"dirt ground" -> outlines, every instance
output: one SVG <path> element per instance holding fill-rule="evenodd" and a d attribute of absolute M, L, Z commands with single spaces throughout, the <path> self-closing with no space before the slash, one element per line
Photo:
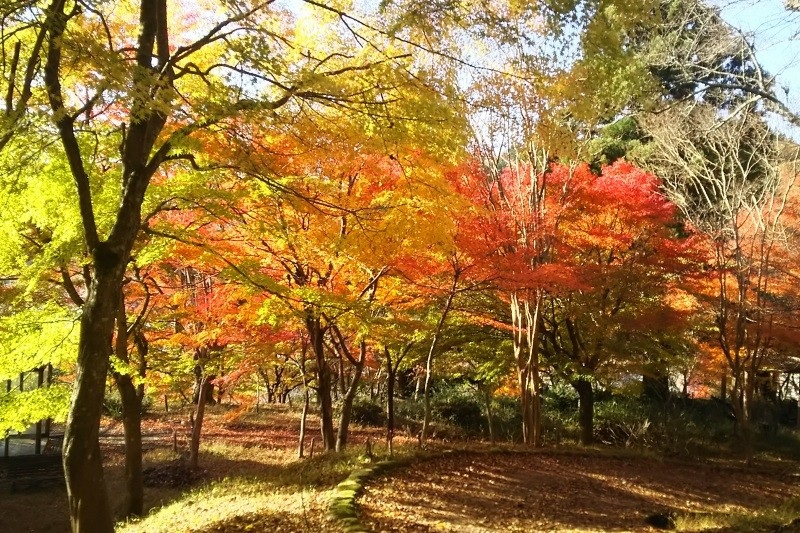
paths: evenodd
<path fill-rule="evenodd" d="M 429 531 L 487 532 L 496 531 L 655 531 L 644 520 L 651 515 L 677 511 L 694 513 L 725 512 L 761 509 L 800 495 L 800 474 L 797 464 L 785 469 L 779 465 L 754 469 L 677 462 L 648 458 L 625 458 L 545 452 L 536 454 L 518 453 L 458 455 L 421 462 L 390 473 L 370 483 L 359 501 L 364 521 L 376 531 L 422 532 Z"/>

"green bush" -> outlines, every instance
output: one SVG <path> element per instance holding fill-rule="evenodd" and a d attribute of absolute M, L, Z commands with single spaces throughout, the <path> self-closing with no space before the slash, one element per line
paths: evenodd
<path fill-rule="evenodd" d="M 645 443 L 648 431 L 651 425 L 651 421 L 638 401 L 626 398 L 614 398 L 610 400 L 595 403 L 595 413 L 594 438 L 599 442 L 610 445 L 621 446 L 631 446 Z"/>
<path fill-rule="evenodd" d="M 371 401 L 365 400 L 356 400 L 352 406 L 351 417 L 353 421 L 363 425 L 380 427 L 386 423 L 386 418 L 384 408 L 380 405 Z"/>
<path fill-rule="evenodd" d="M 106 392 L 103 403 L 103 411 L 108 416 L 115 419 L 122 419 L 122 402 L 118 389 L 114 388 Z M 149 396 L 145 395 L 143 399 L 140 414 L 143 415 L 147 413 L 150 409 L 152 400 Z"/>
<path fill-rule="evenodd" d="M 468 386 L 455 386 L 443 388 L 434 395 L 431 402 L 432 415 L 440 420 L 451 424 L 463 430 L 469 435 L 482 435 L 486 433 L 487 425 L 481 400 L 478 391 Z"/>
<path fill-rule="evenodd" d="M 558 412 L 558 418 L 573 417 L 578 408 L 578 397 L 577 393 L 573 387 L 566 383 L 561 382 L 542 391 L 542 398 L 543 408 L 551 413 Z"/>
<path fill-rule="evenodd" d="M 496 439 L 514 442 L 520 442 L 522 439 L 522 418 L 519 400 L 517 397 L 504 396 L 497 396 L 492 400 L 493 418 L 495 435 Z"/>

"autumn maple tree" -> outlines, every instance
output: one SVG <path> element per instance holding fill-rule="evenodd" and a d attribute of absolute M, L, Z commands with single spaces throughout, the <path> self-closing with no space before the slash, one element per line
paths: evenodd
<path fill-rule="evenodd" d="M 462 174 L 462 189 L 481 208 L 473 222 L 477 224 L 464 245 L 494 273 L 493 283 L 510 307 L 511 328 L 526 442 L 538 444 L 540 374 L 545 364 L 569 381 L 580 395 L 582 442 L 592 441 L 592 381 L 598 378 L 604 365 L 637 366 L 626 353 L 643 358 L 650 338 L 657 338 L 655 324 L 679 326 L 683 314 L 666 303 L 668 294 L 694 266 L 699 256 L 694 239 L 677 233 L 674 206 L 661 194 L 657 178 L 621 161 L 595 176 L 586 164 L 575 167 L 553 163 L 539 171 L 527 162 L 508 167 L 493 176 L 478 169 Z"/>
<path fill-rule="evenodd" d="M 22 3 L 4 8 L 5 43 L 18 52 L 6 56 L 8 121 L 4 121 L 2 136 L 7 155 L 26 148 L 24 137 L 15 131 L 24 121 L 60 145 L 58 157 L 65 162 L 64 184 L 71 182 L 75 190 L 67 204 L 78 209 L 86 265 L 80 285 L 85 287 L 74 389 L 64 445 L 64 459 L 73 530 L 111 531 L 112 519 L 104 491 L 94 490 L 103 480 L 98 434 L 100 413 L 123 278 L 141 227 L 147 188 L 158 171 L 185 162 L 196 165 L 203 159 L 191 141 L 202 132 L 233 126 L 233 116 L 261 116 L 265 123 L 280 124 L 291 116 L 279 117 L 275 111 L 292 108 L 304 101 L 356 110 L 379 104 L 387 97 L 380 82 L 366 87 L 358 83 L 359 75 L 381 64 L 392 64 L 394 53 L 370 55 L 376 48 L 362 47 L 363 54 L 350 54 L 342 35 L 332 31 L 323 52 L 308 46 L 293 46 L 284 35 L 303 40 L 302 28 L 292 34 L 293 14 L 272 4 L 197 5 L 196 16 L 178 20 L 166 1 L 144 1 L 121 9 L 56 0 L 45 5 Z M 103 212 L 99 199 L 105 192 L 117 206 Z M 349 84 L 336 82 L 350 74 Z"/>
<path fill-rule="evenodd" d="M 48 389 L 0 396 L 0 431 L 17 430 L 50 415 L 67 420 L 63 457 L 73 531 L 113 531 L 112 513 L 105 490 L 99 435 L 103 397 L 111 381 L 121 395 L 126 444 L 126 515 L 143 513 L 141 411 L 148 390 L 192 396 L 197 403 L 190 459 L 197 466 L 203 402 L 255 377 L 255 405 L 263 384 L 270 399 L 303 390 L 301 453 L 310 391 L 316 391 L 324 450 L 345 449 L 352 409 L 366 377 L 386 380 L 389 446 L 394 436 L 394 380 L 411 364 L 425 369 L 422 443 L 430 437 L 431 397 L 436 372 L 472 382 L 484 397 L 491 431 L 492 396 L 501 385 L 519 395 L 523 442 L 542 445 L 542 376 L 570 383 L 578 393 L 581 442 L 592 441 L 594 388 L 624 376 L 669 372 L 667 361 L 680 350 L 685 374 L 729 366 L 738 424 L 748 424 L 758 373 L 787 360 L 796 345 L 797 211 L 794 170 L 784 165 L 791 143 L 776 136 L 764 121 L 762 100 L 785 115 L 748 48 L 731 63 L 731 51 L 689 69 L 658 68 L 691 43 L 684 33 L 722 28 L 717 16 L 707 28 L 681 23 L 650 35 L 662 18 L 675 22 L 665 2 L 405 2 L 197 2 L 190 13 L 165 0 L 119 4 L 54 0 L 10 3 L 1 8 L 3 111 L 0 120 L 0 242 L 0 378 L 54 364 L 65 378 Z M 580 162 L 599 125 L 634 109 L 663 81 L 671 108 L 633 128 L 658 178 L 623 160 L 595 170 Z M 709 77 L 721 58 L 729 72 Z M 706 97 L 677 101 L 702 87 Z M 699 344 L 707 360 L 687 354 Z M 718 349 L 709 348 L 708 332 L 714 330 Z"/>

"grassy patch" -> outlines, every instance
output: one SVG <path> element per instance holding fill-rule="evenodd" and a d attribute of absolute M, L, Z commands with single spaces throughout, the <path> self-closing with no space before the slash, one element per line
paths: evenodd
<path fill-rule="evenodd" d="M 246 525 L 256 526 L 267 522 L 276 530 L 318 530 L 325 525 L 318 522 L 325 513 L 318 510 L 323 507 L 325 490 L 276 488 L 269 483 L 258 480 L 233 477 L 214 481 L 183 494 L 173 502 L 154 510 L 141 520 L 121 525 L 117 530 L 126 533 L 201 531 L 244 531 Z"/>
<path fill-rule="evenodd" d="M 747 510 L 737 507 L 719 511 L 704 513 L 677 513 L 675 517 L 676 530 L 681 531 L 715 531 L 720 529 L 734 531 L 771 531 L 780 530 L 781 526 L 785 526 L 800 518 L 800 497 L 794 497 L 773 508 L 763 508 L 756 511 Z"/>
<path fill-rule="evenodd" d="M 217 440 L 202 444 L 200 466 L 206 473 L 206 481 L 193 489 L 160 490 L 161 504 L 156 506 L 143 518 L 118 525 L 117 531 L 124 533 L 262 531 L 309 531 L 332 530 L 327 506 L 336 485 L 365 464 L 360 449 L 352 449 L 344 453 L 332 454 L 318 454 L 310 459 L 297 459 L 292 451 L 243 446 Z M 175 460 L 174 455 L 161 451 L 148 458 L 150 464 Z"/>

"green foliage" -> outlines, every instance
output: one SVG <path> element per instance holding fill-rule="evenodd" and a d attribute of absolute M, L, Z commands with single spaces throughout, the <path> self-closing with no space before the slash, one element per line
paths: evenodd
<path fill-rule="evenodd" d="M 0 394 L 0 437 L 11 431 L 21 432 L 31 425 L 41 420 L 50 418 L 57 422 L 64 422 L 66 418 L 70 395 L 70 388 L 66 384 L 58 383 L 49 387 L 45 387 L 23 392 L 13 391 L 9 393 L 4 388 Z"/>
<path fill-rule="evenodd" d="M 646 150 L 646 136 L 641 130 L 635 118 L 628 115 L 601 128 L 598 135 L 589 142 L 587 150 L 587 155 L 593 171 L 599 174 L 603 165 L 609 165 L 620 159 L 626 159 L 630 161 L 636 161 Z"/>
<path fill-rule="evenodd" d="M 25 372 L 49 364 L 59 367 L 70 363 L 74 357 L 77 341 L 78 329 L 76 313 L 53 303 L 48 303 L 43 305 L 11 310 L 8 314 L 0 314 L 0 380 L 13 379 L 21 372 Z"/>
<path fill-rule="evenodd" d="M 646 407 L 639 401 L 631 398 L 615 396 L 606 401 L 598 402 L 595 406 L 595 421 L 594 434 L 598 442 L 609 445 L 630 447 L 637 446 L 644 446 L 654 443 L 650 440 L 653 436 L 650 430 L 652 423 Z"/>
<path fill-rule="evenodd" d="M 577 393 L 573 387 L 564 381 L 560 381 L 543 391 L 542 395 L 543 405 L 549 411 L 554 411 L 565 414 L 572 414 L 578 407 L 578 397 Z"/>
<path fill-rule="evenodd" d="M 669 455 L 693 457 L 719 453 L 733 445 L 733 427 L 729 406 L 717 400 L 698 400 L 674 397 L 665 402 L 650 402 L 638 395 L 623 395 L 600 391 L 596 395 L 594 407 L 594 435 L 597 442 L 612 446 L 646 449 Z M 567 384 L 560 382 L 543 392 L 544 429 L 547 441 L 578 438 L 578 398 L 573 388 Z M 777 448 L 771 444 L 763 446 L 765 450 Z M 787 449 L 792 445 L 788 443 L 778 448 Z"/>
<path fill-rule="evenodd" d="M 118 420 L 122 419 L 123 412 L 122 399 L 116 387 L 114 387 L 106 392 L 103 403 L 103 409 L 106 415 Z M 140 414 L 143 415 L 147 413 L 151 407 L 152 401 L 151 397 L 145 395 L 143 399 L 140 411 Z"/>
<path fill-rule="evenodd" d="M 40 141 L 34 141 L 26 136 L 20 136 L 19 153 L 11 149 L 3 154 L 0 164 L 0 205 L 4 206 L 0 218 L 0 275 L 16 275 L 19 279 L 18 286 L 29 294 L 37 289 L 54 267 L 66 265 L 81 254 L 83 242 L 77 205 L 70 201 L 74 193 L 74 185 L 64 160 L 52 155 L 50 146 L 39 146 Z M 36 159 L 31 157 L 30 149 L 36 150 Z"/>
<path fill-rule="evenodd" d="M 495 396 L 492 401 L 493 421 L 495 436 L 497 440 L 513 442 L 520 442 L 522 439 L 522 415 L 518 398 L 507 396 Z"/>
<path fill-rule="evenodd" d="M 458 385 L 449 387 L 442 387 L 432 398 L 432 413 L 438 418 L 462 429 L 469 434 L 476 435 L 481 435 L 486 433 L 487 424 L 481 401 L 475 389 L 466 385 Z"/>
<path fill-rule="evenodd" d="M 360 399 L 353 402 L 351 416 L 353 421 L 363 425 L 372 426 L 381 426 L 385 424 L 386 418 L 384 408 L 376 403 L 366 400 Z"/>
<path fill-rule="evenodd" d="M 422 401 L 415 401 L 411 399 L 395 398 L 395 422 L 398 429 L 403 428 L 407 428 L 413 432 L 422 421 L 424 416 L 424 405 Z"/>

